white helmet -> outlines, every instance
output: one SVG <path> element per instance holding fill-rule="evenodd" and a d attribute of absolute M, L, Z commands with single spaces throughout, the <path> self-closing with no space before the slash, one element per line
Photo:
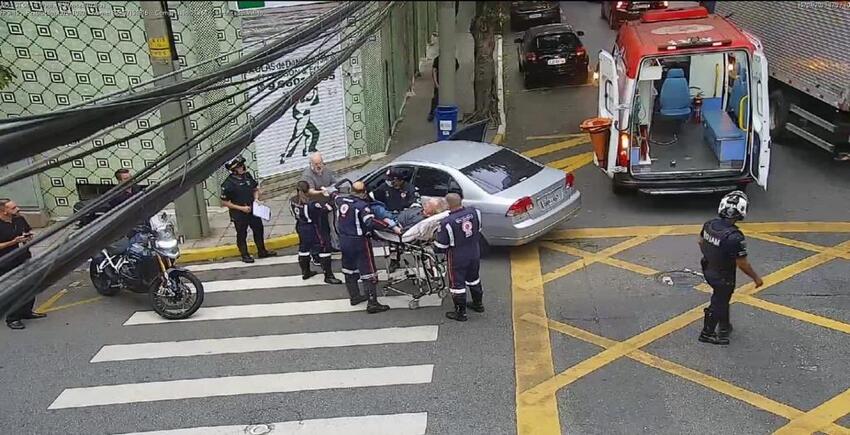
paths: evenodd
<path fill-rule="evenodd" d="M 723 197 L 719 204 L 718 211 L 719 216 L 723 218 L 738 219 L 743 219 L 746 217 L 748 205 L 748 197 L 743 191 L 733 191 Z"/>

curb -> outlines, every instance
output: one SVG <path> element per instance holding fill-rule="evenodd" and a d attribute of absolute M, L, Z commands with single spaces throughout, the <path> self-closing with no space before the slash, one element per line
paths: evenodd
<path fill-rule="evenodd" d="M 503 62 L 503 39 L 502 35 L 496 35 L 496 74 L 498 101 L 498 107 L 500 122 L 495 136 L 493 140 L 494 144 L 501 145 L 505 138 L 506 122 L 504 95 L 504 82 L 503 77 L 504 73 Z"/>
<path fill-rule="evenodd" d="M 234 244 L 204 248 L 182 250 L 179 263 L 186 263 L 208 261 L 231 257 L 239 257 L 240 253 L 237 246 Z M 299 241 L 297 233 L 290 233 L 286 235 L 270 238 L 265 241 L 266 248 L 271 251 L 290 247 L 298 245 Z M 248 245 L 249 252 L 253 254 L 257 253 L 256 245 L 250 242 Z"/>

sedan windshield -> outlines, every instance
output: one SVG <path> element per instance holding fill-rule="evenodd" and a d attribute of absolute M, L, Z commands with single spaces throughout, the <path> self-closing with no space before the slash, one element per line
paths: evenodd
<path fill-rule="evenodd" d="M 485 158 L 462 169 L 461 172 L 488 193 L 494 194 L 509 188 L 533 176 L 543 169 L 541 165 L 511 151 L 507 149 L 502 149 Z"/>

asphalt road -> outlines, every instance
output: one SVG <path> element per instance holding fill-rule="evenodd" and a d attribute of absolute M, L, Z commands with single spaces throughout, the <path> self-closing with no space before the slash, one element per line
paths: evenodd
<path fill-rule="evenodd" d="M 580 214 L 536 244 L 520 249 L 497 251 L 483 262 L 482 273 L 487 311 L 460 325 L 443 317 L 451 302 L 409 310 L 402 298 L 398 308 L 378 315 L 346 311 L 344 287 L 301 282 L 291 249 L 286 260 L 260 261 L 250 268 L 224 263 L 197 272 L 209 290 L 203 310 L 191 322 L 153 323 L 146 297 L 125 293 L 113 298 L 98 298 L 85 274 L 76 273 L 40 296 L 38 306 L 48 302 L 49 318 L 27 322 L 26 331 L 1 330 L 0 376 L 5 399 L 0 411 L 3 433 L 30 434 L 124 433 L 231 425 L 230 432 L 202 429 L 196 433 L 319 433 L 347 433 L 428 434 L 641 433 L 770 433 L 791 422 L 835 434 L 850 425 L 850 365 L 850 263 L 837 251 L 817 252 L 850 239 L 846 201 L 850 194 L 849 170 L 806 143 L 777 143 L 774 147 L 769 192 L 751 189 L 749 244 L 754 267 L 768 277 L 759 293 L 743 287 L 732 309 L 735 332 L 730 347 L 714 347 L 697 342 L 701 304 L 707 301 L 698 277 L 683 270 L 699 268 L 693 227 L 712 217 L 718 198 L 648 199 L 640 196 L 614 197 L 606 176 L 580 157 L 591 149 L 577 134 L 582 120 L 596 115 L 596 87 L 552 84 L 527 91 L 518 72 L 513 37 L 504 38 L 508 125 L 506 145 L 553 165 L 564 161 L 573 166 L 584 203 Z M 583 39 L 589 53 L 610 48 L 614 35 L 599 17 L 599 3 L 562 2 L 565 18 L 587 34 Z M 542 147 L 566 141 L 572 143 L 548 154 Z M 826 221 L 830 224 L 790 225 L 782 222 Z M 382 431 L 354 418 L 370 416 Z M 51 304 L 50 296 L 67 290 Z"/>

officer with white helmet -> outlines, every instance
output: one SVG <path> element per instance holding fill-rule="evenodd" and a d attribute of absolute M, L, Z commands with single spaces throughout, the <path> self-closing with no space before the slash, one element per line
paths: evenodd
<path fill-rule="evenodd" d="M 719 217 L 705 223 L 700 234 L 699 245 L 703 255 L 701 263 L 706 281 L 713 289 L 710 306 L 705 309 L 704 325 L 699 337 L 699 341 L 714 344 L 729 344 L 729 336 L 732 330 L 729 312 L 729 303 L 736 284 L 736 266 L 754 280 L 756 288 L 763 286 L 763 281 L 748 262 L 745 236 L 735 224 L 746 217 L 748 202 L 747 195 L 740 191 L 735 191 L 726 195 L 720 202 L 718 210 Z"/>

